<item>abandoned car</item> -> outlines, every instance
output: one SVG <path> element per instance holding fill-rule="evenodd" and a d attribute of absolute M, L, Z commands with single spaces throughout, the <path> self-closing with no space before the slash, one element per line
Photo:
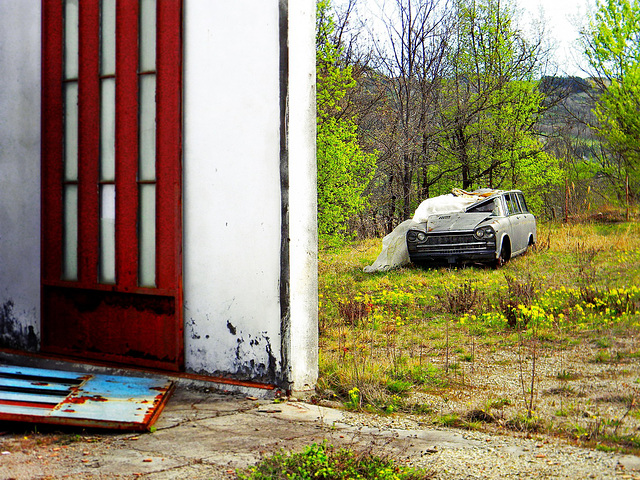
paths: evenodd
<path fill-rule="evenodd" d="M 490 263 L 499 266 L 514 256 L 522 254 L 536 242 L 536 221 L 534 215 L 529 212 L 523 193 L 517 190 L 511 191 L 499 191 L 470 205 L 460 212 L 436 213 L 431 215 L 424 221 L 410 228 L 406 235 L 406 243 L 410 259 L 413 263 L 424 264 L 446 263 L 450 264 L 476 262 Z"/>

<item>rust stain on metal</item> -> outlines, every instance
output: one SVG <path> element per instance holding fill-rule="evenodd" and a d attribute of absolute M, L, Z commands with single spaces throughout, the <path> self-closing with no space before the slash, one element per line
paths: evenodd
<path fill-rule="evenodd" d="M 103 402 L 107 402 L 108 399 L 100 395 L 94 395 L 92 396 L 71 396 L 67 397 L 63 403 L 76 404 L 82 404 L 88 401 Z"/>

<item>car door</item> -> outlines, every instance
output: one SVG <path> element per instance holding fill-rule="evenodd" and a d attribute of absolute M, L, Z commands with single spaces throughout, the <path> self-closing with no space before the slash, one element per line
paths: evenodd
<path fill-rule="evenodd" d="M 511 230 L 511 237 L 512 254 L 520 253 L 525 247 L 527 243 L 523 240 L 524 232 L 524 228 L 523 224 L 524 220 L 524 215 L 519 204 L 515 193 L 511 192 L 505 194 L 505 203 L 507 204 L 509 221 Z"/>
<path fill-rule="evenodd" d="M 516 194 L 522 213 L 522 220 L 521 224 L 522 228 L 522 232 L 525 244 L 523 248 L 526 248 L 528 245 L 530 236 L 533 236 L 534 242 L 536 237 L 536 224 L 535 217 L 528 209 L 524 196 L 520 191 Z"/>

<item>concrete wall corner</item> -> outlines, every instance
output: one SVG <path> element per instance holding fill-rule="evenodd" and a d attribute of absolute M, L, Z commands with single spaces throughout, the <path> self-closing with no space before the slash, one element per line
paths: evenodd
<path fill-rule="evenodd" d="M 288 4 L 288 122 L 287 126 L 289 179 L 289 262 L 290 276 L 289 335 L 282 337 L 289 343 L 284 350 L 289 358 L 291 388 L 293 392 L 303 392 L 315 389 L 318 373 L 318 353 L 317 210 L 316 126 L 315 67 L 315 0 L 297 0 Z"/>

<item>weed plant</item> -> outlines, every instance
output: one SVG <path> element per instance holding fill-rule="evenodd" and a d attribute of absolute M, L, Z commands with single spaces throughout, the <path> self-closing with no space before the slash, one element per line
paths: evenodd
<path fill-rule="evenodd" d="M 301 453 L 277 453 L 244 472 L 238 472 L 238 478 L 245 480 L 292 480 L 297 479 L 304 480 L 308 479 L 343 480 L 360 479 L 383 480 L 420 480 L 432 478 L 433 474 L 429 472 L 398 466 L 393 459 L 379 457 L 370 453 L 358 454 L 349 449 L 343 448 L 338 449 L 326 443 L 309 445 Z"/>

